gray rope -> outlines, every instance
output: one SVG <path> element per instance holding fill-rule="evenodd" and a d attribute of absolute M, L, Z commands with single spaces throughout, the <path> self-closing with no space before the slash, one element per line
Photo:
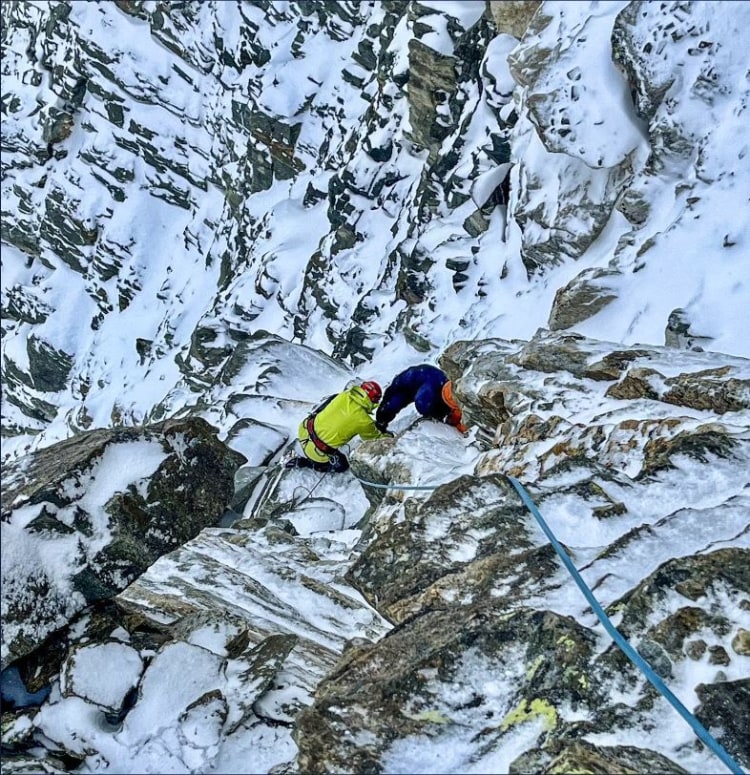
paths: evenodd
<path fill-rule="evenodd" d="M 330 472 L 329 471 L 325 471 L 314 485 L 309 490 L 302 485 L 298 485 L 293 492 L 293 496 L 290 502 L 292 508 L 296 508 L 309 498 L 311 497 L 314 491 Z M 307 494 L 300 500 L 296 502 L 296 492 L 300 489 L 305 490 Z"/>
<path fill-rule="evenodd" d="M 389 484 L 385 485 L 368 481 L 361 478 L 355 474 L 352 475 L 363 485 L 378 489 L 389 490 L 387 489 L 406 490 L 433 490 L 445 483 L 440 483 L 435 485 L 425 486 L 403 485 Z"/>

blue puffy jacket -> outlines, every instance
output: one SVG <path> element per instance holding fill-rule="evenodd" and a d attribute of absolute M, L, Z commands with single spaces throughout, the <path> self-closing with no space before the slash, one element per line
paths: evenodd
<path fill-rule="evenodd" d="M 440 368 L 427 364 L 411 367 L 398 374 L 384 392 L 382 400 L 376 411 L 376 423 L 383 429 L 408 405 L 413 402 L 418 413 L 427 418 L 441 420 L 447 415 L 450 409 L 443 400 L 441 394 L 443 385 L 448 381 L 448 377 Z"/>

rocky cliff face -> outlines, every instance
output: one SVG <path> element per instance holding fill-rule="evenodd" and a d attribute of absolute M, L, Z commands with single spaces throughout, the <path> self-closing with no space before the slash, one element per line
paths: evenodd
<path fill-rule="evenodd" d="M 137 2 L 88 7 L 79 3 L 3 3 L 3 367 L 5 452 L 61 439 L 78 430 L 141 421 L 151 414 L 154 398 L 220 367 L 244 333 L 266 328 L 359 365 L 401 335 L 428 354 L 443 347 L 434 330 L 454 329 L 454 338 L 476 338 L 499 326 L 519 293 L 502 288 L 528 275 L 530 290 L 553 266 L 567 266 L 543 323 L 554 330 L 580 329 L 604 307 L 621 311 L 622 330 L 600 323 L 597 336 L 710 348 L 724 326 L 735 325 L 699 284 L 665 293 L 658 305 L 639 299 L 638 283 L 651 284 L 674 260 L 695 267 L 714 260 L 731 267 L 743 228 L 729 219 L 733 200 L 731 164 L 741 163 L 742 152 L 721 156 L 741 116 L 748 89 L 730 83 L 743 7 L 725 20 L 712 19 L 700 3 L 620 4 L 602 15 L 534 3 L 468 2 L 443 7 L 417 3 Z M 691 228 L 718 234 L 710 256 L 691 255 Z M 124 354 L 117 365 L 102 355 L 115 347 Z"/>
<path fill-rule="evenodd" d="M 543 330 L 529 342 L 486 340 L 454 343 L 442 359 L 477 435 L 470 445 L 450 427 L 411 419 L 395 438 L 364 443 L 352 454 L 352 474 L 322 480 L 308 471 L 275 472 L 261 495 L 236 497 L 234 522 L 208 529 L 153 564 L 124 590 L 110 589 L 95 608 L 59 612 L 56 630 L 37 631 L 36 649 L 11 654 L 29 692 L 56 686 L 41 707 L 19 708 L 3 717 L 8 771 L 23 771 L 42 740 L 48 770 L 101 769 L 107 760 L 178 769 L 326 772 L 347 771 L 401 772 L 420 762 L 428 771 L 467 771 L 473 767 L 511 772 L 599 768 L 629 771 L 701 772 L 713 761 L 658 693 L 598 628 L 596 618 L 505 474 L 520 476 L 587 584 L 623 634 L 661 678 L 679 694 L 744 767 L 750 763 L 746 722 L 739 710 L 747 700 L 750 523 L 748 517 L 750 366 L 745 359 L 727 359 L 717 368 L 714 355 L 645 347 L 630 348 Z M 39 467 L 27 472 L 27 489 L 43 511 L 54 498 Z M 41 515 L 29 523 L 24 499 L 4 517 L 31 537 L 41 530 Z M 101 662 L 122 681 L 91 681 L 91 671 Z M 92 446 L 89 433 L 65 443 L 82 454 Z M 193 468 L 196 487 L 205 488 L 213 476 Z M 190 665 L 191 683 L 174 682 L 183 665 Z M 430 482 L 419 491 L 400 488 L 403 483 Z M 235 757 L 251 748 L 255 752 L 239 766 Z M 165 508 L 160 500 L 139 513 Z M 147 479 L 152 492 L 162 475 Z M 158 735 L 150 718 L 159 711 Z M 109 523 L 123 525 L 116 511 Z"/>
<path fill-rule="evenodd" d="M 9 526 L 4 538 L 13 547 L 3 553 L 2 668 L 31 652 L 88 606 L 114 596 L 144 572 L 157 558 L 193 538 L 202 528 L 217 523 L 233 494 L 234 472 L 246 459 L 219 442 L 205 421 L 198 418 L 185 421 L 166 421 L 143 430 L 129 429 L 89 431 L 40 451 L 4 469 L 2 521 Z M 59 562 L 51 562 L 50 554 L 66 557 L 67 575 L 59 575 Z M 120 468 L 120 481 L 104 483 L 112 466 Z"/>
<path fill-rule="evenodd" d="M 109 4 L 3 2 L 2 111 L 3 665 L 24 687 L 2 716 L 4 771 L 347 772 L 714 771 L 716 760 L 608 639 L 506 476 L 523 480 L 586 581 L 622 632 L 744 768 L 750 767 L 748 705 L 750 368 L 744 357 L 722 354 L 722 331 L 737 324 L 718 302 L 708 271 L 737 273 L 747 226 L 736 218 L 735 167 L 742 168 L 747 80 L 733 81 L 749 9 L 718 15 L 701 3 L 556 4 L 531 2 L 117 2 Z M 449 372 L 473 430 L 466 440 L 447 427 L 405 420 L 396 438 L 362 444 L 352 455 L 352 474 L 322 481 L 273 467 L 304 411 L 388 347 L 404 342 Z M 542 328 L 523 299 L 549 286 Z M 522 339 L 498 334 L 512 316 L 529 319 Z M 704 233 L 712 238 L 707 256 L 694 255 Z M 680 272 L 691 277 L 673 288 L 663 280 Z"/>

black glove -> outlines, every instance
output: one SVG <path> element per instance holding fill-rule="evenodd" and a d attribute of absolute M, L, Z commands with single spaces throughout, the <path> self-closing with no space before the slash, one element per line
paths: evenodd
<path fill-rule="evenodd" d="M 330 461 L 331 471 L 337 473 L 346 472 L 349 468 L 349 462 L 345 455 L 339 452 L 334 455 L 332 455 Z"/>
<path fill-rule="evenodd" d="M 388 430 L 387 426 L 387 422 L 379 421 L 380 420 L 375 420 L 375 427 L 382 433 L 390 433 Z"/>

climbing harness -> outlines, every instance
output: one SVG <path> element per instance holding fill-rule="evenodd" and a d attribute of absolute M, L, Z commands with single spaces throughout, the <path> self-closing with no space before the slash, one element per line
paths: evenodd
<path fill-rule="evenodd" d="M 324 454 L 331 456 L 337 454 L 338 450 L 325 443 L 317 434 L 314 428 L 314 423 L 317 416 L 335 398 L 337 394 L 332 394 L 325 399 L 313 409 L 307 417 L 303 420 L 303 424 L 308 433 L 309 438 L 317 449 Z"/>
<path fill-rule="evenodd" d="M 316 433 L 314 427 L 315 415 L 310 415 L 305 419 L 304 424 L 310 439 L 318 450 L 323 453 L 330 456 L 337 454 L 338 450 L 325 443 Z"/>
<path fill-rule="evenodd" d="M 536 519 L 558 555 L 580 589 L 601 623 L 620 649 L 693 729 L 696 734 L 729 769 L 737 775 L 744 775 L 744 772 L 721 745 L 709 733 L 696 717 L 692 715 L 615 627 L 580 575 L 571 559 L 559 543 L 526 490 L 520 482 L 509 475 L 507 479 L 517 492 L 524 504 Z"/>

